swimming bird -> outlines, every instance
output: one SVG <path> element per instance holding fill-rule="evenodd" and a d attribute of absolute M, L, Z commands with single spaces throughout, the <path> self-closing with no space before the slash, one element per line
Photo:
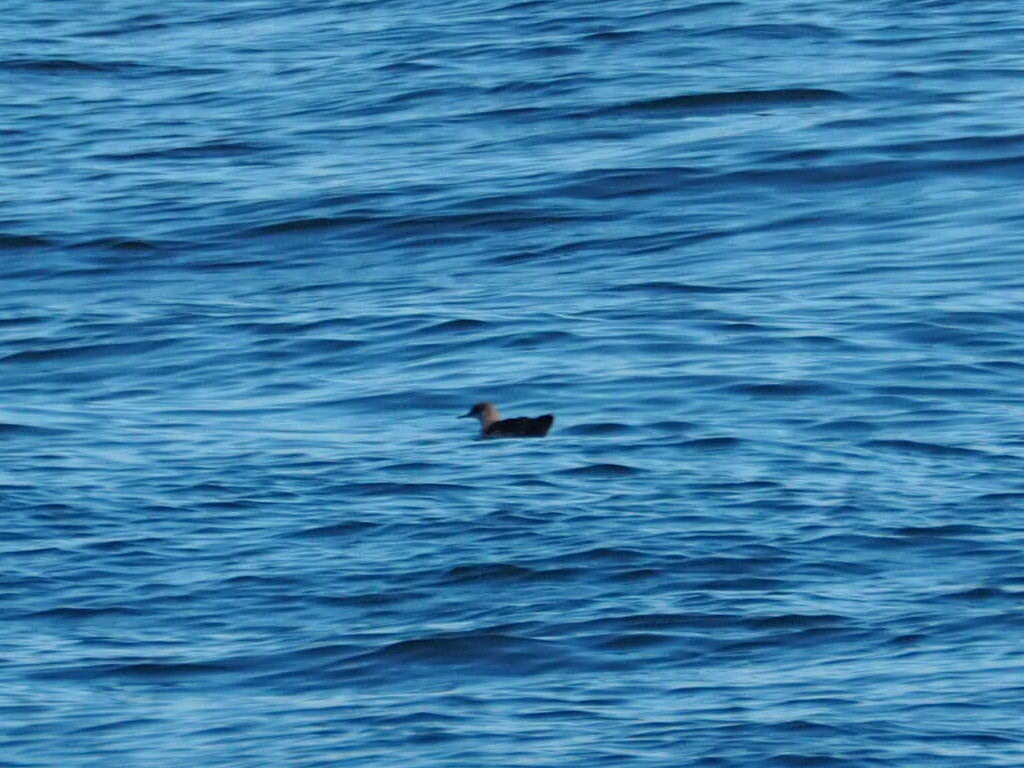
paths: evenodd
<path fill-rule="evenodd" d="M 474 417 L 479 419 L 481 426 L 481 437 L 486 438 L 509 437 L 542 437 L 546 435 L 554 420 L 554 414 L 547 414 L 537 417 L 521 417 L 502 420 L 495 405 L 489 402 L 478 402 L 469 411 L 458 418 Z"/>

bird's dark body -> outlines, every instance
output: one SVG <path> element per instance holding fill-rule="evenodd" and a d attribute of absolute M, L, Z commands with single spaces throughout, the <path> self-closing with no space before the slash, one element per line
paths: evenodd
<path fill-rule="evenodd" d="M 500 420 L 492 423 L 483 430 L 483 436 L 488 438 L 509 437 L 544 437 L 552 426 L 554 419 L 554 414 L 547 414 L 537 417 L 522 417 Z"/>

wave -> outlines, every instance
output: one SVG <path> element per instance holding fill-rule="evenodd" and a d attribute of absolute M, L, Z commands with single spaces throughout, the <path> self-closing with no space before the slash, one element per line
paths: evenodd
<path fill-rule="evenodd" d="M 352 520 L 338 523 L 305 528 L 292 534 L 293 537 L 319 539 L 327 537 L 347 537 L 377 528 L 379 524 L 360 520 Z"/>
<path fill-rule="evenodd" d="M 36 235 L 19 235 L 0 232 L 0 249 L 11 250 L 15 250 L 47 247 L 53 244 L 52 240 Z"/>
<path fill-rule="evenodd" d="M 51 435 L 60 434 L 70 431 L 66 429 L 50 427 L 44 427 L 35 425 L 0 422 L 0 434 L 7 435 L 16 435 L 20 434 L 27 435 Z"/>
<path fill-rule="evenodd" d="M 169 341 L 147 341 L 101 344 L 92 344 L 44 349 L 33 349 L 12 353 L 0 358 L 0 362 L 24 364 L 31 363 L 83 359 L 116 358 L 154 351 L 164 348 L 170 344 Z"/>
<path fill-rule="evenodd" d="M 741 288 L 679 283 L 666 281 L 654 281 L 643 283 L 630 283 L 614 286 L 607 290 L 617 293 L 631 293 L 673 295 L 733 293 L 742 290 Z"/>
<path fill-rule="evenodd" d="M 53 58 L 55 59 L 11 59 L 0 61 L 0 70 L 48 73 L 70 73 L 115 72 L 124 65 L 120 63 L 107 63 Z"/>
<path fill-rule="evenodd" d="M 360 666 L 374 674 L 386 667 L 401 669 L 403 674 L 413 673 L 417 667 L 434 667 L 440 666 L 459 669 L 461 674 L 471 674 L 474 670 L 489 677 L 498 676 L 517 677 L 554 669 L 566 663 L 567 655 L 557 643 L 494 632 L 482 631 L 419 637 L 388 644 L 372 651 L 354 656 L 342 662 L 342 669 Z"/>
<path fill-rule="evenodd" d="M 573 476 L 598 477 L 619 477 L 633 475 L 643 471 L 637 468 L 619 464 L 609 463 L 601 463 L 597 464 L 592 464 L 561 470 L 560 474 Z"/>
<path fill-rule="evenodd" d="M 565 434 L 572 435 L 597 436 L 609 436 L 624 435 L 634 431 L 634 427 L 630 425 L 613 422 L 598 422 L 590 423 L 576 424 L 561 431 Z"/>
<path fill-rule="evenodd" d="M 873 449 L 892 450 L 904 453 L 929 456 L 960 457 L 976 457 L 985 456 L 986 452 L 974 449 L 928 442 L 902 439 L 886 439 L 884 440 L 871 440 L 864 443 L 864 447 Z"/>
<path fill-rule="evenodd" d="M 198 144 L 128 151 L 98 156 L 98 159 L 117 161 L 165 159 L 202 159 L 222 157 L 231 157 L 250 154 L 264 153 L 268 150 L 267 146 L 253 143 L 236 141 L 212 141 Z"/>
<path fill-rule="evenodd" d="M 798 106 L 831 102 L 848 99 L 848 95 L 840 91 L 827 89 L 793 88 L 787 89 L 697 93 L 631 101 L 596 109 L 578 116 L 590 116 L 628 114 L 660 114 L 698 111 L 712 109 L 754 109 L 769 106 Z"/>

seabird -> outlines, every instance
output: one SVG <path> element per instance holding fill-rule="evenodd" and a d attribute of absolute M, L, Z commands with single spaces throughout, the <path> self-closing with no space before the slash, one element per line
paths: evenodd
<path fill-rule="evenodd" d="M 547 414 L 537 417 L 521 417 L 502 420 L 495 405 L 489 402 L 481 402 L 474 405 L 469 411 L 458 418 L 474 417 L 479 419 L 481 426 L 481 437 L 486 438 L 509 437 L 542 437 L 546 435 L 554 420 L 554 414 Z"/>

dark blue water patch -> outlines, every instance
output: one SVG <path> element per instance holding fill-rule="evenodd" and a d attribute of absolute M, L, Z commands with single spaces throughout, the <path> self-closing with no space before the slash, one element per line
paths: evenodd
<path fill-rule="evenodd" d="M 862 420 L 844 418 L 816 423 L 809 428 L 824 433 L 834 433 L 842 435 L 862 435 L 877 431 L 881 425 L 866 422 Z"/>
<path fill-rule="evenodd" d="M 636 474 L 643 470 L 625 465 L 608 463 L 601 463 L 597 464 L 590 464 L 563 470 L 562 469 L 561 474 L 574 476 L 599 477 L 609 477 L 628 476 Z"/>
<path fill-rule="evenodd" d="M 158 13 L 140 13 L 124 18 L 118 18 L 115 26 L 77 31 L 72 36 L 77 37 L 87 38 L 96 37 L 106 38 L 133 34 L 139 32 L 163 29 L 173 25 L 175 21 L 181 22 L 180 18 L 164 16 Z"/>
<path fill-rule="evenodd" d="M 606 635 L 596 639 L 591 643 L 592 647 L 608 652 L 643 653 L 648 650 L 657 652 L 667 647 L 672 647 L 675 658 L 680 659 L 689 656 L 695 658 L 701 654 L 692 647 L 682 648 L 679 639 L 670 635 L 647 633 L 637 633 Z"/>
<path fill-rule="evenodd" d="M 1024 149 L 1024 134 L 1014 132 L 1002 135 L 970 135 L 947 139 L 940 139 L 892 144 L 885 147 L 887 151 L 919 155 L 924 152 L 955 156 L 961 158 L 966 154 L 986 155 L 992 152 L 1004 153 L 1008 149 Z"/>
<path fill-rule="evenodd" d="M 880 186 L 903 184 L 928 175 L 932 169 L 930 165 L 922 162 L 873 161 L 869 162 L 853 162 L 808 166 L 802 162 L 791 166 L 739 171 L 712 180 L 717 187 L 726 184 L 762 185 L 773 188 L 797 190 L 806 190 L 813 187 L 835 187 L 871 184 Z"/>
<path fill-rule="evenodd" d="M 268 146 L 242 142 L 224 141 L 214 141 L 201 144 L 133 150 L 102 156 L 97 159 L 104 159 L 114 161 L 133 161 L 137 160 L 180 159 L 184 160 L 226 157 L 268 152 L 271 148 Z"/>
<path fill-rule="evenodd" d="M 51 245 L 53 242 L 46 238 L 34 235 L 23 235 L 11 233 L 0 233 L 0 249 L 7 250 L 16 250 L 45 248 Z"/>
<path fill-rule="evenodd" d="M 1024 595 L 1012 593 L 1002 589 L 991 587 L 975 587 L 956 591 L 942 595 L 940 599 L 956 602 L 962 602 L 974 605 L 990 604 L 994 602 L 1007 602 L 1019 605 L 1024 602 Z"/>
<path fill-rule="evenodd" d="M 810 335 L 806 336 L 795 336 L 791 340 L 812 347 L 828 347 L 850 349 L 856 349 L 857 345 L 851 343 L 843 339 L 829 336 L 819 335 Z"/>
<path fill-rule="evenodd" d="M 119 616 L 129 616 L 141 614 L 139 610 L 125 606 L 111 606 L 95 608 L 64 606 L 40 611 L 30 614 L 25 618 L 40 619 L 53 619 L 65 621 L 85 621 L 93 619 L 100 619 Z"/>
<path fill-rule="evenodd" d="M 474 331 L 489 330 L 493 324 L 486 321 L 469 318 L 462 318 L 444 321 L 421 328 L 416 331 L 416 335 L 428 335 L 458 333 L 469 331 Z"/>
<path fill-rule="evenodd" d="M 508 563 L 483 563 L 471 565 L 459 565 L 445 573 L 445 581 L 458 582 L 483 580 L 489 582 L 499 580 L 523 580 L 533 575 L 534 571 L 528 568 Z"/>
<path fill-rule="evenodd" d="M 899 648 L 915 648 L 927 642 L 928 636 L 924 634 L 916 633 L 903 634 L 890 638 L 886 644 Z"/>
<path fill-rule="evenodd" d="M 455 492 L 466 487 L 455 483 L 400 483 L 396 482 L 358 483 L 347 484 L 347 488 L 353 495 L 373 497 L 380 496 L 422 496 L 441 495 L 446 493 Z"/>
<path fill-rule="evenodd" d="M 63 59 L 48 59 L 26 60 L 11 59 L 0 62 L 0 70 L 15 72 L 26 72 L 62 74 L 67 73 L 80 73 L 113 72 L 123 67 L 122 63 L 111 63 L 93 62 Z"/>
<path fill-rule="evenodd" d="M 853 759 L 847 759 L 830 754 L 812 753 L 808 754 L 788 752 L 782 752 L 768 757 L 768 765 L 777 766 L 781 768 L 842 768 L 863 765 L 861 758 Z M 871 764 L 880 765 L 881 761 L 871 761 Z"/>
<path fill-rule="evenodd" d="M 809 23 L 795 23 L 791 24 L 752 24 L 737 26 L 731 26 L 713 30 L 708 34 L 741 37 L 749 37 L 760 41 L 767 39 L 786 40 L 797 39 L 807 42 L 815 40 L 830 40 L 840 36 L 839 31 L 829 27 L 825 27 Z"/>
<path fill-rule="evenodd" d="M 16 75 L 29 76 L 33 75 L 55 79 L 59 78 L 63 82 L 70 77 L 83 77 L 92 76 L 127 82 L 138 80 L 152 81 L 156 78 L 173 78 L 204 77 L 223 74 L 226 70 L 216 67 L 198 67 L 178 66 L 131 60 L 100 60 L 93 58 L 85 59 L 43 58 L 41 59 L 10 59 L 0 62 L 0 71 L 7 71 Z"/>
<path fill-rule="evenodd" d="M 590 33 L 582 36 L 582 40 L 612 43 L 622 43 L 636 40 L 643 36 L 643 32 L 636 30 L 628 30 L 626 31 L 611 31 Z"/>
<path fill-rule="evenodd" d="M 650 282 L 648 283 L 633 283 L 611 287 L 609 290 L 614 292 L 662 295 L 687 294 L 712 294 L 734 292 L 743 289 L 735 286 L 724 287 L 720 286 L 697 285 L 669 282 Z"/>
<path fill-rule="evenodd" d="M 965 524 L 946 524 L 934 526 L 907 526 L 896 529 L 893 531 L 899 535 L 912 537 L 931 538 L 958 536 L 984 536 L 988 530 L 980 526 Z"/>
<path fill-rule="evenodd" d="M 517 349 L 529 349 L 567 342 L 578 339 L 578 335 L 564 331 L 539 331 L 535 332 L 516 333 L 498 337 L 494 340 L 502 346 Z"/>
<path fill-rule="evenodd" d="M 743 441 L 738 438 L 730 436 L 716 436 L 714 437 L 697 438 L 673 444 L 674 446 L 695 451 L 710 451 L 732 449 L 741 445 Z"/>
<path fill-rule="evenodd" d="M 74 243 L 70 249 L 79 250 L 109 252 L 114 254 L 105 258 L 103 263 L 123 265 L 131 265 L 136 269 L 141 266 L 154 267 L 162 267 L 165 265 L 153 265 L 137 257 L 144 254 L 148 256 L 157 252 L 169 251 L 180 247 L 181 244 L 173 241 L 153 241 L 127 237 L 102 237 Z"/>
<path fill-rule="evenodd" d="M 623 435 L 635 431 L 635 427 L 630 425 L 612 422 L 596 422 L 590 423 L 576 424 L 560 431 L 566 434 L 573 435 L 596 436 L 610 436 Z"/>
<path fill-rule="evenodd" d="M 895 439 L 865 441 L 862 446 L 871 449 L 887 450 L 914 455 L 941 457 L 972 457 L 976 458 L 986 456 L 985 452 L 970 448 L 919 441 Z"/>
<path fill-rule="evenodd" d="M 5 423 L 0 423 L 0 435 L 24 435 L 29 436 L 33 435 L 40 436 L 56 435 L 68 433 L 69 430 L 60 428 L 48 427 L 27 424 Z"/>
<path fill-rule="evenodd" d="M 779 629 L 796 630 L 808 628 L 831 627 L 841 626 L 849 622 L 848 617 L 835 614 L 783 614 L 772 616 L 758 617 L 749 620 L 750 626 L 755 629 Z"/>
<path fill-rule="evenodd" d="M 637 9 L 641 11 L 628 18 L 650 22 L 662 22 L 672 19 L 684 20 L 695 15 L 730 10 L 742 7 L 741 3 L 730 0 L 712 0 L 708 2 L 698 2 L 683 7 L 652 10 L 648 8 Z"/>
<path fill-rule="evenodd" d="M 665 420 L 652 423 L 648 425 L 651 429 L 671 434 L 679 434 L 696 428 L 698 425 L 692 422 L 682 421 Z"/>
<path fill-rule="evenodd" d="M 357 671 L 372 672 L 383 665 L 400 665 L 405 674 L 429 674 L 432 668 L 444 667 L 450 673 L 456 671 L 462 676 L 475 674 L 512 677 L 527 676 L 550 670 L 565 662 L 567 655 L 556 643 L 488 632 L 473 632 L 459 634 L 430 636 L 402 641 L 344 660 L 340 668 L 351 674 Z"/>
<path fill-rule="evenodd" d="M 357 520 L 351 520 L 338 523 L 307 528 L 292 534 L 297 537 L 318 539 L 334 537 L 346 538 L 378 528 L 378 524 L 367 521 Z"/>
<path fill-rule="evenodd" d="M 603 200 L 656 194 L 686 189 L 694 179 L 703 175 L 701 169 L 684 167 L 657 167 L 622 170 L 618 168 L 585 171 L 575 175 L 572 182 L 551 190 L 554 195 L 571 199 L 590 200 Z M 690 243 L 714 237 L 717 233 L 705 231 L 689 233 Z M 563 247 L 570 248 L 579 248 L 579 243 Z"/>
<path fill-rule="evenodd" d="M 253 268 L 257 268 L 269 266 L 272 262 L 260 259 L 229 259 L 227 260 L 218 259 L 214 260 L 199 260 L 190 265 L 190 269 L 196 273 L 215 272 L 247 271 Z"/>
<path fill-rule="evenodd" d="M 375 224 L 380 220 L 371 213 L 363 214 L 356 213 L 343 216 L 306 218 L 277 222 L 260 226 L 241 232 L 240 236 L 245 238 L 281 234 L 305 234 L 316 235 L 323 231 L 342 228 L 356 228 Z"/>
<path fill-rule="evenodd" d="M 107 344 L 92 344 L 44 349 L 30 349 L 6 355 L 0 362 L 29 364 L 36 363 L 60 363 L 73 360 L 117 359 L 124 355 L 143 353 L 158 350 L 168 345 L 170 341 L 141 341 Z"/>
<path fill-rule="evenodd" d="M 796 106 L 825 103 L 848 98 L 843 92 L 837 90 L 801 88 L 775 90 L 695 93 L 632 101 L 602 108 L 578 116 L 617 115 L 623 114 L 661 116 L 674 116 L 682 113 L 705 112 L 712 110 L 732 111 L 760 109 L 769 106 Z"/>
<path fill-rule="evenodd" d="M 311 354 L 322 355 L 342 353 L 348 353 L 364 344 L 362 340 L 349 338 L 307 338 L 292 342 L 288 345 L 290 350 L 297 354 Z"/>
<path fill-rule="evenodd" d="M 0 329 L 18 326 L 45 323 L 52 319 L 46 316 L 28 313 L 19 316 L 15 316 L 0 318 Z"/>
<path fill-rule="evenodd" d="M 1010 492 L 988 493 L 982 494 L 978 496 L 978 501 L 989 502 L 1013 502 L 1024 501 L 1024 490 L 1017 492 Z"/>
<path fill-rule="evenodd" d="M 637 568 L 635 569 L 629 569 L 619 570 L 615 575 L 616 579 L 625 582 L 638 582 L 648 580 L 659 580 L 663 578 L 664 574 L 660 569 L 652 568 Z"/>
<path fill-rule="evenodd" d="M 443 232 L 509 233 L 587 220 L 591 215 L 568 210 L 519 208 L 465 213 L 406 215 L 383 215 L 379 213 L 350 213 L 342 216 L 305 218 L 262 225 L 239 233 L 242 237 L 287 235 L 309 237 L 321 237 L 327 234 L 358 234 L 362 237 L 375 241 L 382 239 L 427 246 L 450 238 Z M 453 238 L 452 242 L 460 242 L 462 238 Z"/>
<path fill-rule="evenodd" d="M 115 538 L 96 541 L 97 540 L 90 541 L 82 546 L 86 551 L 108 552 L 118 552 L 126 550 L 137 550 L 142 548 L 146 545 L 160 545 L 164 543 L 162 538 L 149 536 L 149 537 Z"/>

